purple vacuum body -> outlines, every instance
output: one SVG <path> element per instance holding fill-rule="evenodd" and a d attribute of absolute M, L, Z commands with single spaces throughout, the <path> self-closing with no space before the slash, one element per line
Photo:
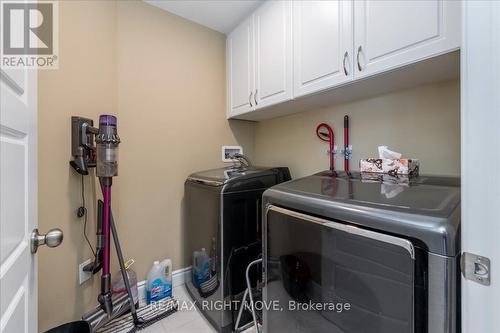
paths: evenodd
<path fill-rule="evenodd" d="M 107 115 L 101 115 L 99 119 L 99 131 L 96 137 L 97 152 L 96 163 L 96 175 L 99 177 L 102 184 L 103 200 L 102 227 L 103 235 L 103 264 L 101 282 L 101 288 L 102 292 L 99 300 L 103 306 L 106 313 L 110 315 L 113 309 L 112 300 L 110 265 L 110 225 L 111 203 L 111 195 L 112 177 L 118 176 L 118 147 L 120 139 L 117 133 L 117 120 L 115 116 Z"/>
<path fill-rule="evenodd" d="M 97 150 L 96 173 L 98 177 L 113 177 L 118 175 L 118 146 L 120 142 L 120 139 L 117 133 L 117 120 L 115 116 L 107 115 L 101 115 L 99 121 L 99 132 L 96 137 Z"/>
<path fill-rule="evenodd" d="M 73 159 L 70 163 L 74 170 L 82 175 L 89 174 L 88 168 L 96 167 L 96 175 L 100 180 L 103 196 L 102 214 L 100 232 L 103 234 L 98 234 L 98 239 L 101 241 L 97 248 L 95 262 L 87 269 L 95 274 L 100 270 L 102 263 L 101 290 L 99 297 L 99 301 L 104 311 L 110 316 L 113 310 L 111 287 L 110 262 L 110 241 L 111 195 L 112 177 L 118 176 L 118 148 L 120 141 L 117 131 L 117 117 L 110 115 L 101 115 L 99 118 L 99 127 L 95 128 L 91 119 L 79 117 L 72 117 L 72 149 Z M 96 147 L 93 146 L 93 139 L 95 135 L 95 139 Z"/>

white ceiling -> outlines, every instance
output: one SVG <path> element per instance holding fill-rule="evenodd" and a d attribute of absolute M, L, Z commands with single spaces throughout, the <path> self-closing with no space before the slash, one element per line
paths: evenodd
<path fill-rule="evenodd" d="M 226 34 L 232 31 L 242 19 L 249 15 L 257 7 L 261 4 L 263 0 L 173 0 L 144 0 L 145 2 L 175 14 L 182 17 L 200 24 L 222 33 Z"/>

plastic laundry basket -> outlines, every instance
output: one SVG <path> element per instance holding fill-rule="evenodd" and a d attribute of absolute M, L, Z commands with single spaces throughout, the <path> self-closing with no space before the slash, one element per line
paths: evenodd
<path fill-rule="evenodd" d="M 92 333 L 91 328 L 88 322 L 83 320 L 81 321 L 76 321 L 64 324 L 57 327 L 53 328 L 46 332 L 47 333 Z"/>

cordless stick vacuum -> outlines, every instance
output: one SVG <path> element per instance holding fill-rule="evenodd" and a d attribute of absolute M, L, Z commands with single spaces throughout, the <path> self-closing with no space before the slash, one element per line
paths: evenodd
<path fill-rule="evenodd" d="M 110 319 L 121 314 L 130 309 L 135 315 L 135 307 L 123 261 L 123 257 L 112 219 L 111 208 L 111 193 L 112 177 L 118 176 L 118 147 L 120 139 L 117 133 L 117 120 L 115 116 L 103 115 L 99 117 L 99 127 L 95 128 L 91 119 L 76 117 L 72 117 L 72 149 L 73 159 L 70 163 L 74 170 L 83 176 L 89 174 L 89 168 L 96 167 L 96 175 L 99 179 L 104 200 L 98 202 L 97 241 L 94 261 L 83 269 L 94 274 L 102 270 L 101 281 L 101 292 L 98 297 L 100 305 L 95 309 L 84 315 L 83 319 L 89 321 L 94 329 L 98 328 Z M 112 228 L 123 278 L 129 297 L 112 298 L 110 266 L 110 238 Z M 94 136 L 96 144 L 97 148 L 94 147 Z"/>
<path fill-rule="evenodd" d="M 102 226 L 103 242 L 103 252 L 101 284 L 101 293 L 98 299 L 107 315 L 111 317 L 113 309 L 111 287 L 110 260 L 110 218 L 111 210 L 110 206 L 111 200 L 111 195 L 112 177 L 118 176 L 118 146 L 120 142 L 116 126 L 117 124 L 116 117 L 109 115 L 102 115 L 99 119 L 99 130 L 96 139 L 97 148 L 96 167 L 96 174 L 100 181 L 103 195 Z M 128 282 L 128 277 L 123 280 Z"/>
<path fill-rule="evenodd" d="M 101 282 L 101 292 L 98 297 L 99 305 L 85 314 L 82 319 L 88 321 L 95 332 L 134 332 L 147 326 L 167 316 L 176 310 L 177 304 L 173 299 L 167 304 L 162 307 L 150 308 L 137 310 L 131 290 L 120 244 L 111 209 L 111 190 L 113 177 L 118 176 L 118 147 L 120 139 L 117 133 L 117 120 L 115 116 L 109 115 L 101 115 L 99 119 L 99 127 L 95 128 L 91 119 L 79 117 L 72 117 L 72 149 L 73 159 L 70 164 L 74 170 L 83 176 L 89 174 L 89 168 L 95 167 L 104 199 L 98 201 L 97 241 L 94 261 L 83 269 L 95 274 L 102 269 Z M 123 280 L 127 293 L 113 296 L 111 288 L 110 257 L 110 249 L 111 235 L 112 235 L 118 259 Z M 92 144 L 95 135 L 96 149 Z M 129 311 L 130 315 L 123 315 Z"/>

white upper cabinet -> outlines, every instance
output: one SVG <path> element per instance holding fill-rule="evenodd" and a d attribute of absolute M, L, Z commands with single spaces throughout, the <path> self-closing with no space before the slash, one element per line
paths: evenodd
<path fill-rule="evenodd" d="M 268 1 L 258 8 L 254 14 L 255 32 L 255 81 L 254 100 L 256 108 L 260 108 L 292 99 L 292 50 L 291 5 L 291 1 Z"/>
<path fill-rule="evenodd" d="M 267 0 L 227 37 L 227 52 L 228 118 L 256 120 L 294 112 L 293 105 L 302 110 L 318 101 L 312 95 L 319 92 L 325 97 L 344 102 L 371 94 L 373 89 L 366 89 L 367 81 L 374 86 L 381 85 L 393 90 L 410 85 L 427 83 L 458 76 L 458 66 L 454 66 L 457 53 L 451 53 L 461 47 L 461 2 L 453 0 L 293 0 L 276 1 Z M 300 97 L 301 102 L 282 104 Z M 342 85 L 344 90 L 334 89 Z"/>
<path fill-rule="evenodd" d="M 434 0 L 407 0 L 403 1 L 385 0 L 371 1 L 367 0 L 354 0 L 354 45 L 356 54 L 355 63 L 355 77 L 363 77 L 405 65 L 459 48 L 461 39 L 460 10 L 460 1 Z"/>
<path fill-rule="evenodd" d="M 293 68 L 294 76 L 293 92 L 295 97 L 301 96 L 329 88 L 353 80 L 353 34 L 352 11 L 352 1 L 337 1 L 293 1 L 293 29 L 294 43 L 293 48 L 294 64 Z"/>
<path fill-rule="evenodd" d="M 253 17 L 250 17 L 234 30 L 227 38 L 227 55 L 226 59 L 227 63 L 228 117 L 230 117 L 250 111 L 254 108 L 255 104 L 253 95 L 254 91 L 254 39 L 253 41 L 254 32 Z"/>

